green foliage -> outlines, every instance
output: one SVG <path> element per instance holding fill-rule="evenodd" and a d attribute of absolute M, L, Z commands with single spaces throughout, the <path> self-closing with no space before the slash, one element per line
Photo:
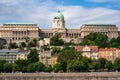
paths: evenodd
<path fill-rule="evenodd" d="M 38 40 L 34 39 L 28 43 L 28 46 L 31 47 L 36 47 L 37 45 L 37 41 Z"/>
<path fill-rule="evenodd" d="M 20 70 L 18 65 L 14 63 L 12 66 L 13 73 L 14 72 L 16 72 Z"/>
<path fill-rule="evenodd" d="M 60 63 L 56 63 L 53 67 L 54 72 L 58 72 L 61 71 L 61 64 Z"/>
<path fill-rule="evenodd" d="M 100 63 L 96 60 L 94 60 L 90 63 L 89 68 L 91 70 L 96 70 L 94 71 L 98 70 L 99 70 L 100 65 L 99 67 Z"/>
<path fill-rule="evenodd" d="M 65 42 L 64 44 L 65 46 L 76 45 L 74 42 L 73 38 L 72 40 L 69 41 L 71 42 Z"/>
<path fill-rule="evenodd" d="M 99 59 L 98 60 L 100 64 L 99 65 L 100 70 L 101 69 L 105 69 L 105 65 L 107 61 L 105 58 L 101 58 Z"/>
<path fill-rule="evenodd" d="M 45 71 L 48 72 L 52 72 L 53 70 L 52 66 L 51 65 L 47 65 L 49 66 L 46 66 Z"/>
<path fill-rule="evenodd" d="M 12 64 L 10 63 L 5 63 L 4 66 L 4 72 L 12 72 Z"/>
<path fill-rule="evenodd" d="M 0 60 L 0 72 L 3 72 L 4 70 L 4 64 L 7 62 L 4 60 Z"/>
<path fill-rule="evenodd" d="M 32 63 L 28 65 L 27 68 L 27 72 L 35 72 L 35 70 L 34 63 Z"/>
<path fill-rule="evenodd" d="M 65 47 L 58 56 L 58 62 L 66 62 L 66 63 L 71 60 L 77 59 L 81 59 L 82 55 L 81 52 L 77 52 L 74 48 L 70 47 Z"/>
<path fill-rule="evenodd" d="M 105 65 L 105 68 L 108 70 L 112 70 L 113 69 L 113 65 L 111 61 L 107 61 Z"/>
<path fill-rule="evenodd" d="M 114 66 L 113 66 L 115 70 L 116 70 L 120 71 L 120 58 L 116 58 L 116 60 L 114 62 Z"/>
<path fill-rule="evenodd" d="M 55 46 L 60 46 L 64 45 L 64 41 L 62 40 L 60 35 L 58 34 L 57 34 L 51 38 L 50 41 L 50 45 Z"/>
<path fill-rule="evenodd" d="M 113 47 L 120 48 L 120 37 L 116 37 L 118 38 L 112 38 L 109 42 L 108 48 L 109 47 Z"/>
<path fill-rule="evenodd" d="M 53 47 L 52 50 L 52 55 L 57 54 L 61 52 L 61 49 L 56 47 Z"/>
<path fill-rule="evenodd" d="M 29 54 L 27 56 L 27 60 L 28 64 L 34 63 L 39 61 L 39 55 L 36 49 L 31 49 Z"/>
<path fill-rule="evenodd" d="M 21 45 L 20 46 L 24 48 L 26 47 L 26 43 L 25 42 L 21 42 Z"/>
<path fill-rule="evenodd" d="M 33 65 L 35 71 L 40 72 L 45 70 L 45 65 L 44 64 L 40 62 L 38 62 L 34 63 L 34 67 Z"/>
<path fill-rule="evenodd" d="M 23 68 L 27 66 L 27 60 L 19 59 L 17 60 L 16 60 L 13 66 L 14 67 L 14 71 L 23 71 Z M 20 66 L 21 66 L 21 67 L 20 68 Z"/>
<path fill-rule="evenodd" d="M 68 64 L 68 68 L 67 66 L 68 71 L 73 72 L 82 72 L 86 70 L 85 67 L 85 65 L 83 61 L 75 60 L 71 60 Z"/>
<path fill-rule="evenodd" d="M 88 34 L 90 35 L 85 36 L 80 44 L 81 45 L 96 45 L 101 48 L 109 47 L 113 47 L 120 48 L 120 37 L 114 38 L 113 38 L 109 41 L 107 36 L 100 33 L 95 33 L 97 32 L 93 33 Z"/>
<path fill-rule="evenodd" d="M 58 62 L 66 62 L 66 63 L 70 60 L 75 59 L 75 55 L 72 50 L 65 50 L 61 52 L 58 56 Z"/>
<path fill-rule="evenodd" d="M 13 43 L 9 43 L 9 47 L 7 48 L 11 49 L 18 48 L 18 46 L 15 42 Z"/>
<path fill-rule="evenodd" d="M 27 68 L 27 72 L 41 72 L 45 71 L 45 67 L 46 68 L 44 64 L 40 62 L 36 62 L 34 63 L 28 64 L 28 66 L 23 68 L 23 70 L 26 70 Z"/>
<path fill-rule="evenodd" d="M 72 60 L 80 60 L 82 57 L 81 52 L 77 52 L 74 48 L 68 47 L 66 47 L 62 50 L 61 51 L 58 56 L 58 60 L 57 58 L 58 62 L 62 63 L 61 64 L 61 71 L 62 69 L 65 73 L 67 69 L 67 63 Z"/>
<path fill-rule="evenodd" d="M 100 33 L 98 33 L 94 32 L 96 33 L 91 33 L 83 38 L 83 41 L 79 44 L 84 45 L 97 45 L 101 48 L 107 47 L 108 39 L 108 37 L 107 36 Z"/>
<path fill-rule="evenodd" d="M 27 72 L 27 66 L 24 66 L 22 70 L 22 72 Z"/>
<path fill-rule="evenodd" d="M 89 70 L 89 66 L 92 61 L 91 59 L 87 57 L 84 57 L 80 60 L 86 65 L 84 67 L 86 72 L 87 71 Z"/>

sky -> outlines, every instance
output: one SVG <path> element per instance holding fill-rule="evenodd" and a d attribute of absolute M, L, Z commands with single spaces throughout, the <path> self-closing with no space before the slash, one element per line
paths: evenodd
<path fill-rule="evenodd" d="M 46 28 L 51 29 L 52 27 L 52 21 L 55 14 L 59 9 L 61 12 L 64 16 L 66 24 L 66 28 L 71 29 L 78 29 L 84 24 L 114 24 L 118 26 L 120 29 L 120 2 L 119 2 L 120 0 L 0 0 L 0 23 L 1 25 L 5 23 L 30 23 L 39 24 L 37 25 L 41 28 Z"/>

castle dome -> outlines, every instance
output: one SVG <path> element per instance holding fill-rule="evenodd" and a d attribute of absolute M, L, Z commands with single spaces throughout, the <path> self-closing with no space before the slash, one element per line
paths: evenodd
<path fill-rule="evenodd" d="M 64 20 L 64 18 L 63 14 L 59 11 L 55 14 L 54 19 L 60 19 Z"/>

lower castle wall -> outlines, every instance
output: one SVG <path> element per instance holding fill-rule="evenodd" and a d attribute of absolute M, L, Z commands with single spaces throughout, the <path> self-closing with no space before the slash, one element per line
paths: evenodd
<path fill-rule="evenodd" d="M 92 72 L 90 73 L 0 73 L 0 80 L 120 80 L 120 73 L 118 72 L 107 72 L 109 73 L 105 72 Z"/>

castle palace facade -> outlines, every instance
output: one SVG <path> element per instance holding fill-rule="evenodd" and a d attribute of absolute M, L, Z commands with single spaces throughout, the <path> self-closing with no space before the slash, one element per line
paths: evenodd
<path fill-rule="evenodd" d="M 61 38 L 66 39 L 64 40 L 71 39 L 81 39 L 85 37 L 83 36 L 85 36 L 92 32 L 96 32 L 101 33 L 107 35 L 109 39 L 113 38 L 117 38 L 119 36 L 118 33 L 118 27 L 116 25 L 108 24 L 85 24 L 80 27 L 80 29 L 67 29 L 65 26 L 65 20 L 63 14 L 59 11 L 58 11 L 53 18 L 52 27 L 52 29 L 44 29 L 38 28 L 40 27 L 36 24 L 15 24 L 11 23 L 13 24 L 6 23 L 8 24 L 3 24 L 0 28 L 0 38 L 6 39 L 9 44 L 10 41 L 18 43 L 25 42 L 26 39 L 32 40 L 33 39 L 37 39 L 42 37 L 43 38 L 48 38 L 52 37 L 56 34 L 61 34 Z"/>

